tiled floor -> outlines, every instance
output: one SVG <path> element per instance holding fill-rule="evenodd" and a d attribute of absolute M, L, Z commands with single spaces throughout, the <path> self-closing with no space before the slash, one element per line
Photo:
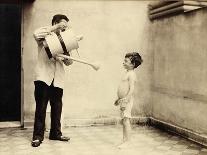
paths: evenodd
<path fill-rule="evenodd" d="M 31 147 L 30 142 L 32 134 L 32 130 L 31 128 L 24 130 L 16 129 L 12 128 L 6 129 L 0 129 L 0 155 L 42 155 L 46 154 L 53 155 L 126 155 L 190 155 L 207 155 L 207 150 L 201 146 L 195 144 L 182 138 L 163 132 L 157 129 L 151 127 L 141 126 L 133 126 L 132 134 L 131 145 L 126 148 L 122 149 L 118 149 L 117 146 L 121 141 L 122 137 L 122 129 L 120 125 L 116 125 L 112 126 L 108 126 L 86 127 L 72 127 L 64 129 L 64 135 L 71 137 L 70 142 L 66 142 L 54 141 L 48 140 L 48 132 L 46 132 L 45 139 L 41 146 L 36 148 Z"/>

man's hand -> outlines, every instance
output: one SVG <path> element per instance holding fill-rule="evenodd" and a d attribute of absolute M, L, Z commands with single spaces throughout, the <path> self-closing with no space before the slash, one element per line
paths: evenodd
<path fill-rule="evenodd" d="M 70 59 L 70 57 L 69 57 L 69 53 L 66 53 L 66 55 L 65 55 L 66 57 L 63 57 L 63 54 L 59 54 L 54 57 L 56 58 L 57 60 L 60 60 L 67 66 L 71 65 L 73 63 L 73 60 L 72 59 Z M 68 56 L 68 57 L 67 57 Z"/>
<path fill-rule="evenodd" d="M 56 24 L 58 29 L 63 30 L 67 29 L 68 25 L 67 22 L 61 22 L 57 24 Z"/>
<path fill-rule="evenodd" d="M 73 60 L 71 59 L 64 59 L 63 61 L 66 66 L 68 66 L 72 64 L 73 64 Z"/>
<path fill-rule="evenodd" d="M 62 62 L 67 66 L 71 65 L 72 63 L 73 65 L 73 60 L 71 59 L 67 59 L 57 55 L 56 57 L 55 55 L 54 59 L 57 61 L 61 61 Z"/>
<path fill-rule="evenodd" d="M 53 58 L 57 61 L 63 61 L 64 59 L 64 58 L 57 56 L 56 56 Z"/>

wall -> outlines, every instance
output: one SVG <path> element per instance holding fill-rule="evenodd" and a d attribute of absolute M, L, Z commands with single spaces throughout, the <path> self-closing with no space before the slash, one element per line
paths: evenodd
<path fill-rule="evenodd" d="M 154 67 L 152 92 L 153 92 L 152 116 L 158 119 L 201 133 L 207 133 L 207 126 L 206 119 L 207 115 L 206 111 L 207 107 L 207 72 L 206 68 L 207 64 L 207 51 L 206 53 L 207 46 L 206 42 L 207 38 L 207 31 L 206 27 L 207 23 L 207 15 L 206 17 L 207 10 L 203 9 L 171 17 L 156 20 L 151 23 L 151 31 L 153 38 L 150 46 L 153 46 L 154 58 Z"/>
<path fill-rule="evenodd" d="M 66 85 L 63 98 L 64 104 L 64 118 L 94 118 L 119 116 L 119 109 L 113 106 L 113 103 L 116 98 L 116 92 L 120 77 L 123 72 L 122 62 L 125 54 L 128 51 L 139 51 L 144 60 L 143 65 L 136 71 L 138 78 L 136 93 L 136 98 L 132 112 L 133 116 L 145 116 L 150 114 L 150 104 L 151 98 L 150 91 L 152 67 L 152 50 L 148 43 L 148 38 L 151 34 L 148 33 L 149 29 L 149 22 L 147 16 L 147 7 L 148 1 L 66 1 L 62 0 L 58 1 L 52 0 L 37 0 L 32 3 L 24 3 L 24 12 L 23 25 L 24 29 L 23 40 L 23 56 L 24 78 L 24 98 L 25 120 L 33 119 L 35 106 L 33 94 L 34 88 L 33 81 L 35 76 L 35 72 L 34 68 L 37 57 L 37 46 L 32 36 L 33 31 L 37 28 L 46 25 L 50 25 L 53 14 L 61 13 L 66 14 L 70 19 L 70 25 L 77 34 L 82 34 L 84 38 L 79 45 L 80 46 L 79 51 L 81 57 L 90 60 L 99 61 L 102 65 L 100 71 L 95 71 L 88 66 L 79 63 L 75 63 L 66 69 Z M 73 50 L 73 56 L 77 58 L 77 53 Z"/>
<path fill-rule="evenodd" d="M 207 22 L 206 10 L 199 10 L 167 18 L 156 20 L 150 23 L 147 17 L 147 5 L 150 1 L 61 1 L 37 0 L 33 3 L 25 4 L 24 9 L 23 27 L 24 31 L 23 38 L 23 57 L 24 79 L 24 99 L 25 119 L 33 119 L 35 106 L 33 94 L 34 88 L 33 84 L 34 76 L 34 68 L 37 57 L 37 46 L 32 36 L 32 32 L 38 27 L 50 24 L 52 16 L 57 13 L 62 13 L 69 16 L 71 26 L 77 34 L 83 34 L 84 38 L 80 43 L 79 52 L 82 58 L 98 61 L 102 64 L 101 69 L 97 72 L 88 66 L 77 63 L 66 69 L 66 86 L 63 99 L 64 103 L 64 116 L 66 119 L 71 118 L 89 118 L 112 117 L 120 115 L 118 109 L 112 105 L 116 97 L 116 91 L 120 76 L 123 72 L 122 63 L 125 52 L 137 50 L 143 55 L 144 63 L 136 71 L 138 79 L 136 86 L 136 90 L 135 101 L 132 112 L 133 116 L 151 116 L 164 121 L 201 133 L 207 133 L 206 113 L 207 105 L 207 80 L 206 62 L 207 56 L 206 51 L 207 47 L 206 40 L 207 32 L 206 28 Z M 75 52 L 73 56 L 78 56 Z"/>

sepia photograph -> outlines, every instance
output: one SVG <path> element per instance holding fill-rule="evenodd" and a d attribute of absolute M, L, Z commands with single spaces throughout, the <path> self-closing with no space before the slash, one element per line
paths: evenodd
<path fill-rule="evenodd" d="M 0 155 L 105 155 L 207 155 L 207 0 L 0 0 L 0 134 Z"/>

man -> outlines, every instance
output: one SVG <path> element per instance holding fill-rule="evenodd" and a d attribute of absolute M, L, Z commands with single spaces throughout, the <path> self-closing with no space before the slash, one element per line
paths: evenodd
<path fill-rule="evenodd" d="M 39 147 L 42 142 L 44 138 L 45 123 L 46 111 L 48 101 L 50 101 L 51 109 L 51 127 L 49 137 L 50 140 L 68 141 L 70 138 L 62 135 L 61 128 L 61 122 L 60 124 L 62 109 L 62 100 L 64 84 L 64 73 L 65 75 L 64 65 L 71 65 L 73 60 L 66 59 L 62 59 L 58 57 L 54 57 L 49 59 L 48 55 L 44 48 L 43 43 L 47 35 L 52 35 L 61 31 L 63 31 L 68 28 L 68 22 L 69 20 L 66 15 L 58 14 L 53 17 L 52 22 L 52 26 L 44 27 L 37 29 L 34 33 L 34 37 L 37 42 L 38 46 L 38 55 L 36 71 L 36 79 L 34 82 L 35 86 L 35 90 L 34 92 L 36 104 L 35 118 L 33 135 L 33 139 L 31 145 L 34 147 Z"/>

